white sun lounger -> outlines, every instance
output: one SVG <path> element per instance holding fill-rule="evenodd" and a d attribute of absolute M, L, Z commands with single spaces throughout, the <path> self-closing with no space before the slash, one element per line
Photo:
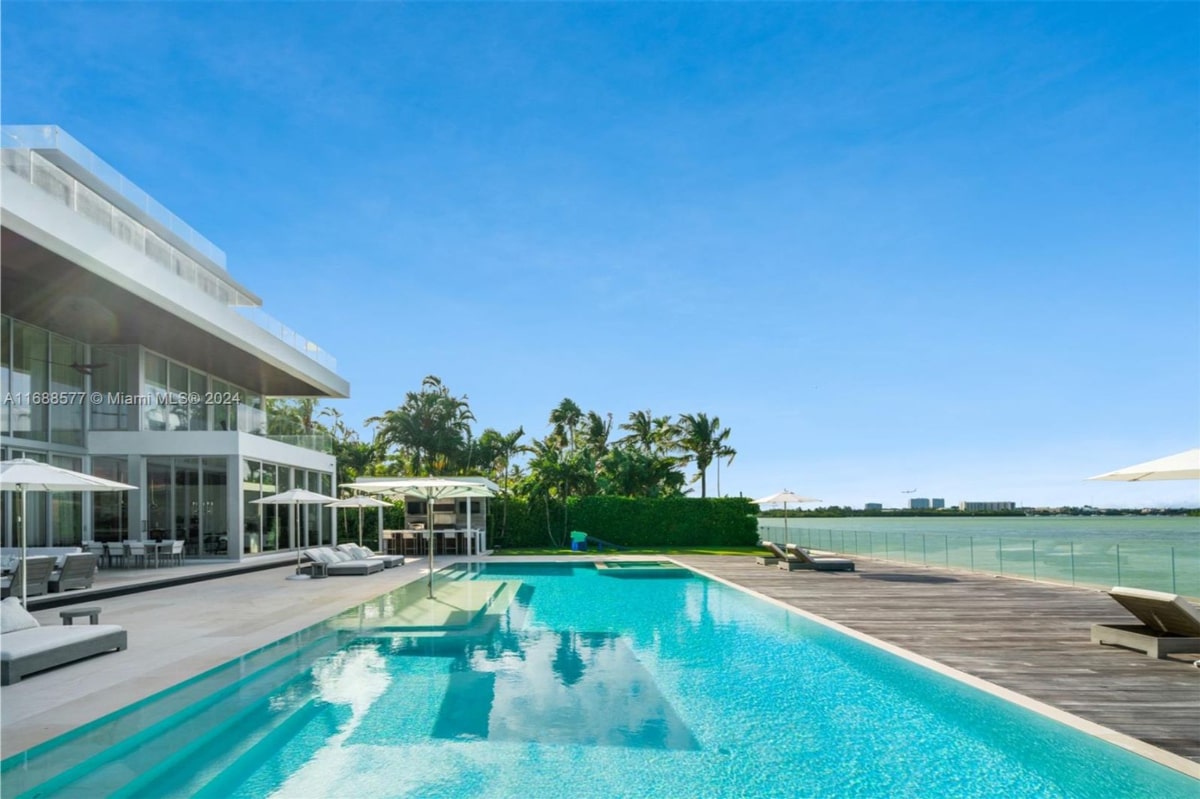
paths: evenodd
<path fill-rule="evenodd" d="M 1151 657 L 1162 659 L 1168 654 L 1181 653 L 1200 653 L 1200 612 L 1178 595 L 1135 588 L 1115 587 L 1107 593 L 1141 621 L 1142 625 L 1124 625 L 1096 624 L 1092 626 L 1091 639 L 1093 643 L 1124 647 L 1144 652 Z"/>
<path fill-rule="evenodd" d="M 855 571 L 855 565 L 853 561 L 844 558 L 824 557 L 812 557 L 805 551 L 793 544 L 788 544 L 786 552 L 773 542 L 764 541 L 762 545 L 771 551 L 778 560 L 778 568 L 789 571 L 798 570 L 825 571 Z"/>
<path fill-rule="evenodd" d="M 21 606 L 17 597 L 11 597 L 0 602 L 0 685 L 9 685 L 32 673 L 107 652 L 124 650 L 127 646 L 127 633 L 121 626 L 109 624 L 54 626 L 42 626 Z"/>

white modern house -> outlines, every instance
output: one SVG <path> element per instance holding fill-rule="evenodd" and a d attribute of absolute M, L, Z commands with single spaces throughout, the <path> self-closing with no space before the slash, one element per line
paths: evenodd
<path fill-rule="evenodd" d="M 29 495 L 30 546 L 58 546 L 130 539 L 184 540 L 189 556 L 236 559 L 332 540 L 332 511 L 314 506 L 300 507 L 298 529 L 291 530 L 289 508 L 252 504 L 252 500 L 298 486 L 334 496 L 335 462 L 328 439 L 320 436 L 269 436 L 265 397 L 348 397 L 350 387 L 327 352 L 262 312 L 260 299 L 231 275 L 219 250 L 61 129 L 53 126 L 4 126 L 0 178 L 0 454 L 4 459 L 27 457 L 137 485 L 140 490 L 130 493 Z M 0 518 L 3 546 L 13 545 L 16 520 L 12 491 L 3 491 Z"/>

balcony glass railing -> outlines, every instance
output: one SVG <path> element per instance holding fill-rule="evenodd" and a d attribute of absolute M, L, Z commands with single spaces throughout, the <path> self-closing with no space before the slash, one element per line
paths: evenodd
<path fill-rule="evenodd" d="M 93 174 L 127 201 L 223 269 L 227 266 L 225 253 L 189 226 L 79 142 L 57 126 L 5 125 L 2 129 L 3 148 L 16 150 L 51 149 L 60 151 Z"/>
<path fill-rule="evenodd" d="M 161 266 L 164 270 L 224 305 L 232 307 L 254 324 L 331 371 L 336 371 L 336 359 L 316 344 L 267 314 L 257 302 L 219 274 L 225 269 L 225 254 L 218 249 L 60 129 L 52 126 L 4 126 L 0 131 L 0 152 L 4 169 L 35 186 Z M 33 149 L 59 149 L 110 185 L 123 196 L 219 267 L 218 271 L 205 267 L 38 153 Z"/>
<path fill-rule="evenodd" d="M 264 410 L 243 404 L 237 404 L 237 428 L 239 432 L 248 433 L 256 435 L 265 436 L 267 432 L 267 415 Z"/>
<path fill-rule="evenodd" d="M 283 443 L 329 454 L 333 453 L 333 437 L 327 433 L 314 433 L 301 435 L 267 435 L 269 439 Z"/>
<path fill-rule="evenodd" d="M 1058 583 L 1104 588 L 1118 585 L 1169 592 L 1200 599 L 1200 544 L 1183 545 L 1151 541 L 1121 541 L 1106 539 L 1081 541 L 1064 538 L 1020 538 L 1016 537 L 818 529 L 790 527 L 785 534 L 782 519 L 758 519 L 760 538 L 783 544 L 792 543 L 802 547 L 900 562 Z"/>
<path fill-rule="evenodd" d="M 237 312 L 274 336 L 332 371 L 336 371 L 337 363 L 335 358 L 316 344 L 262 311 L 260 307 L 241 306 L 236 308 Z"/>
<path fill-rule="evenodd" d="M 333 453 L 333 437 L 325 432 L 297 435 L 268 435 L 268 414 L 264 410 L 240 403 L 236 407 L 238 425 L 237 429 L 241 432 L 260 436 L 283 443 L 325 453 Z"/>

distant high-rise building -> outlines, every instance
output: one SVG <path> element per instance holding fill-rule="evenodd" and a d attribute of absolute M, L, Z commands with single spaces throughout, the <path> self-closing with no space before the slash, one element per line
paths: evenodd
<path fill-rule="evenodd" d="M 911 498 L 909 502 L 909 508 L 914 510 L 923 509 L 930 509 L 930 500 L 927 498 Z"/>
<path fill-rule="evenodd" d="M 882 503 L 866 503 L 864 507 L 864 511 L 882 511 L 883 507 Z"/>
<path fill-rule="evenodd" d="M 945 509 L 945 502 L 944 498 L 932 498 L 932 509 Z"/>
<path fill-rule="evenodd" d="M 961 511 L 1010 511 L 1016 508 L 1015 502 L 974 502 L 962 501 L 959 506 Z"/>

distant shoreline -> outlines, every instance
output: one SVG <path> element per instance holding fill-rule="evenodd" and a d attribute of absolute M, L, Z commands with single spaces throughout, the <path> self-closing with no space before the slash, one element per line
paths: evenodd
<path fill-rule="evenodd" d="M 1016 517 L 1091 517 L 1102 516 L 1125 517 L 1200 517 L 1200 509 L 1195 508 L 1111 509 L 1091 508 L 1037 509 L 1033 508 L 1008 511 L 962 511 L 952 508 L 932 510 L 899 509 L 880 511 L 853 510 L 848 508 L 824 508 L 812 510 L 789 509 L 786 513 L 787 518 L 896 518 L 917 517 L 921 518 Z M 758 513 L 758 518 L 783 518 L 786 511 L 774 509 Z"/>

